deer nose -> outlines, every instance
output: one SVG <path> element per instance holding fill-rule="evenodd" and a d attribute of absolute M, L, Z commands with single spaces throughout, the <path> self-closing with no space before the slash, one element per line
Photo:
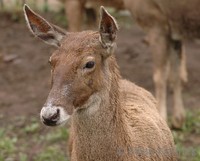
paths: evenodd
<path fill-rule="evenodd" d="M 50 114 L 46 115 L 42 115 L 42 120 L 45 125 L 50 126 L 56 126 L 58 121 L 60 117 L 60 109 L 56 109 L 53 114 L 52 111 Z"/>

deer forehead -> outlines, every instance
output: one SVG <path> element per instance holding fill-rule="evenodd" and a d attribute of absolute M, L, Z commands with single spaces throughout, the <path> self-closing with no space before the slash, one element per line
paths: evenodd
<path fill-rule="evenodd" d="M 88 31 L 82 31 L 84 32 L 72 33 L 71 33 L 62 40 L 61 45 L 53 54 L 49 59 L 50 64 L 51 63 L 53 67 L 60 66 L 65 66 L 64 69 L 67 70 L 67 68 L 74 69 L 79 66 L 83 65 L 89 61 L 96 61 L 100 62 L 101 58 L 101 54 L 103 53 L 105 49 L 104 49 L 99 41 L 99 34 L 98 32 Z"/>
<path fill-rule="evenodd" d="M 64 47 L 61 47 L 55 51 L 49 59 L 49 61 L 52 65 L 54 67 L 57 65 L 62 64 L 70 66 L 73 65 L 73 67 L 76 63 L 79 67 L 79 65 L 82 65 L 82 63 L 86 63 L 89 61 L 97 61 L 101 59 L 102 55 L 103 52 L 104 54 L 104 49 L 100 50 L 99 49 L 100 46 L 92 44 L 91 45 L 87 44 L 84 47 L 80 46 L 72 45 L 72 46 L 69 44 Z"/>
<path fill-rule="evenodd" d="M 88 31 L 82 31 L 84 32 L 70 33 L 62 40 L 61 45 L 62 48 L 68 50 L 78 51 L 82 49 L 89 48 L 93 48 L 98 47 L 100 46 L 99 37 L 100 36 L 98 32 Z"/>

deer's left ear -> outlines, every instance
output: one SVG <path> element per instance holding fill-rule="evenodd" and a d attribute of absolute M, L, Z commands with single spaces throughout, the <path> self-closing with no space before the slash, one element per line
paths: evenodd
<path fill-rule="evenodd" d="M 117 37 L 118 26 L 115 19 L 107 12 L 103 6 L 101 6 L 100 11 L 100 21 L 99 28 L 100 36 L 100 40 L 103 46 L 103 47 L 108 48 L 113 48 L 113 46 L 115 43 L 116 35 Z"/>
<path fill-rule="evenodd" d="M 39 15 L 32 10 L 25 4 L 24 7 L 24 13 L 26 21 L 31 32 L 37 37 L 41 39 L 48 44 L 56 46 L 60 46 L 60 42 L 62 39 L 66 34 L 66 32 L 58 27 L 51 24 Z"/>

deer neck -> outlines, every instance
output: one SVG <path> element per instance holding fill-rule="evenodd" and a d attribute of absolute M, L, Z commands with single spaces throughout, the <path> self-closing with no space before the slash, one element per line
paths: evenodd
<path fill-rule="evenodd" d="M 92 96 L 92 100 L 86 109 L 75 112 L 72 117 L 72 125 L 73 135 L 75 143 L 74 148 L 75 146 L 76 151 L 80 152 L 80 156 L 84 153 L 92 156 L 95 154 L 99 154 L 102 158 L 102 153 L 109 154 L 116 153 L 117 149 L 116 148 L 123 144 L 120 140 L 124 140 L 124 136 L 121 136 L 123 130 L 124 132 L 123 115 L 122 117 L 121 106 L 119 87 L 119 81 L 120 77 L 117 65 L 111 63 L 109 70 L 104 72 L 111 72 L 110 78 L 108 78 L 109 84 L 101 91 Z M 110 152 L 103 151 L 110 149 Z M 94 152 L 91 154 L 91 150 Z"/>

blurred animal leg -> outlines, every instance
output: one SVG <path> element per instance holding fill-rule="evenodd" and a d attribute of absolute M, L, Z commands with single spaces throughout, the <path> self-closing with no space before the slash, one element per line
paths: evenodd
<path fill-rule="evenodd" d="M 84 3 L 82 1 L 78 0 L 66 0 L 65 5 L 66 14 L 68 21 L 69 27 L 69 31 L 79 31 L 81 30 L 81 26 L 83 18 L 83 13 Z"/>
<path fill-rule="evenodd" d="M 169 78 L 173 91 L 173 98 L 174 104 L 172 118 L 172 126 L 176 128 L 181 128 L 185 120 L 185 112 L 182 97 L 182 84 L 181 80 L 183 75 L 182 75 L 183 70 L 186 72 L 184 68 L 186 68 L 184 63 L 185 60 L 181 60 L 184 59 L 184 55 L 182 41 L 180 40 L 171 40 L 170 51 L 170 80 Z M 186 75 L 183 77 L 187 78 Z"/>
<path fill-rule="evenodd" d="M 167 78 L 168 74 L 167 70 L 168 58 L 168 36 L 163 30 L 158 27 L 159 28 L 155 28 L 150 31 L 148 36 L 149 40 L 149 44 L 152 52 L 154 69 L 153 78 L 154 80 L 156 97 L 158 102 L 158 108 L 159 112 L 164 119 L 167 120 L 167 110 L 166 101 L 167 93 L 166 89 L 167 87 Z"/>

